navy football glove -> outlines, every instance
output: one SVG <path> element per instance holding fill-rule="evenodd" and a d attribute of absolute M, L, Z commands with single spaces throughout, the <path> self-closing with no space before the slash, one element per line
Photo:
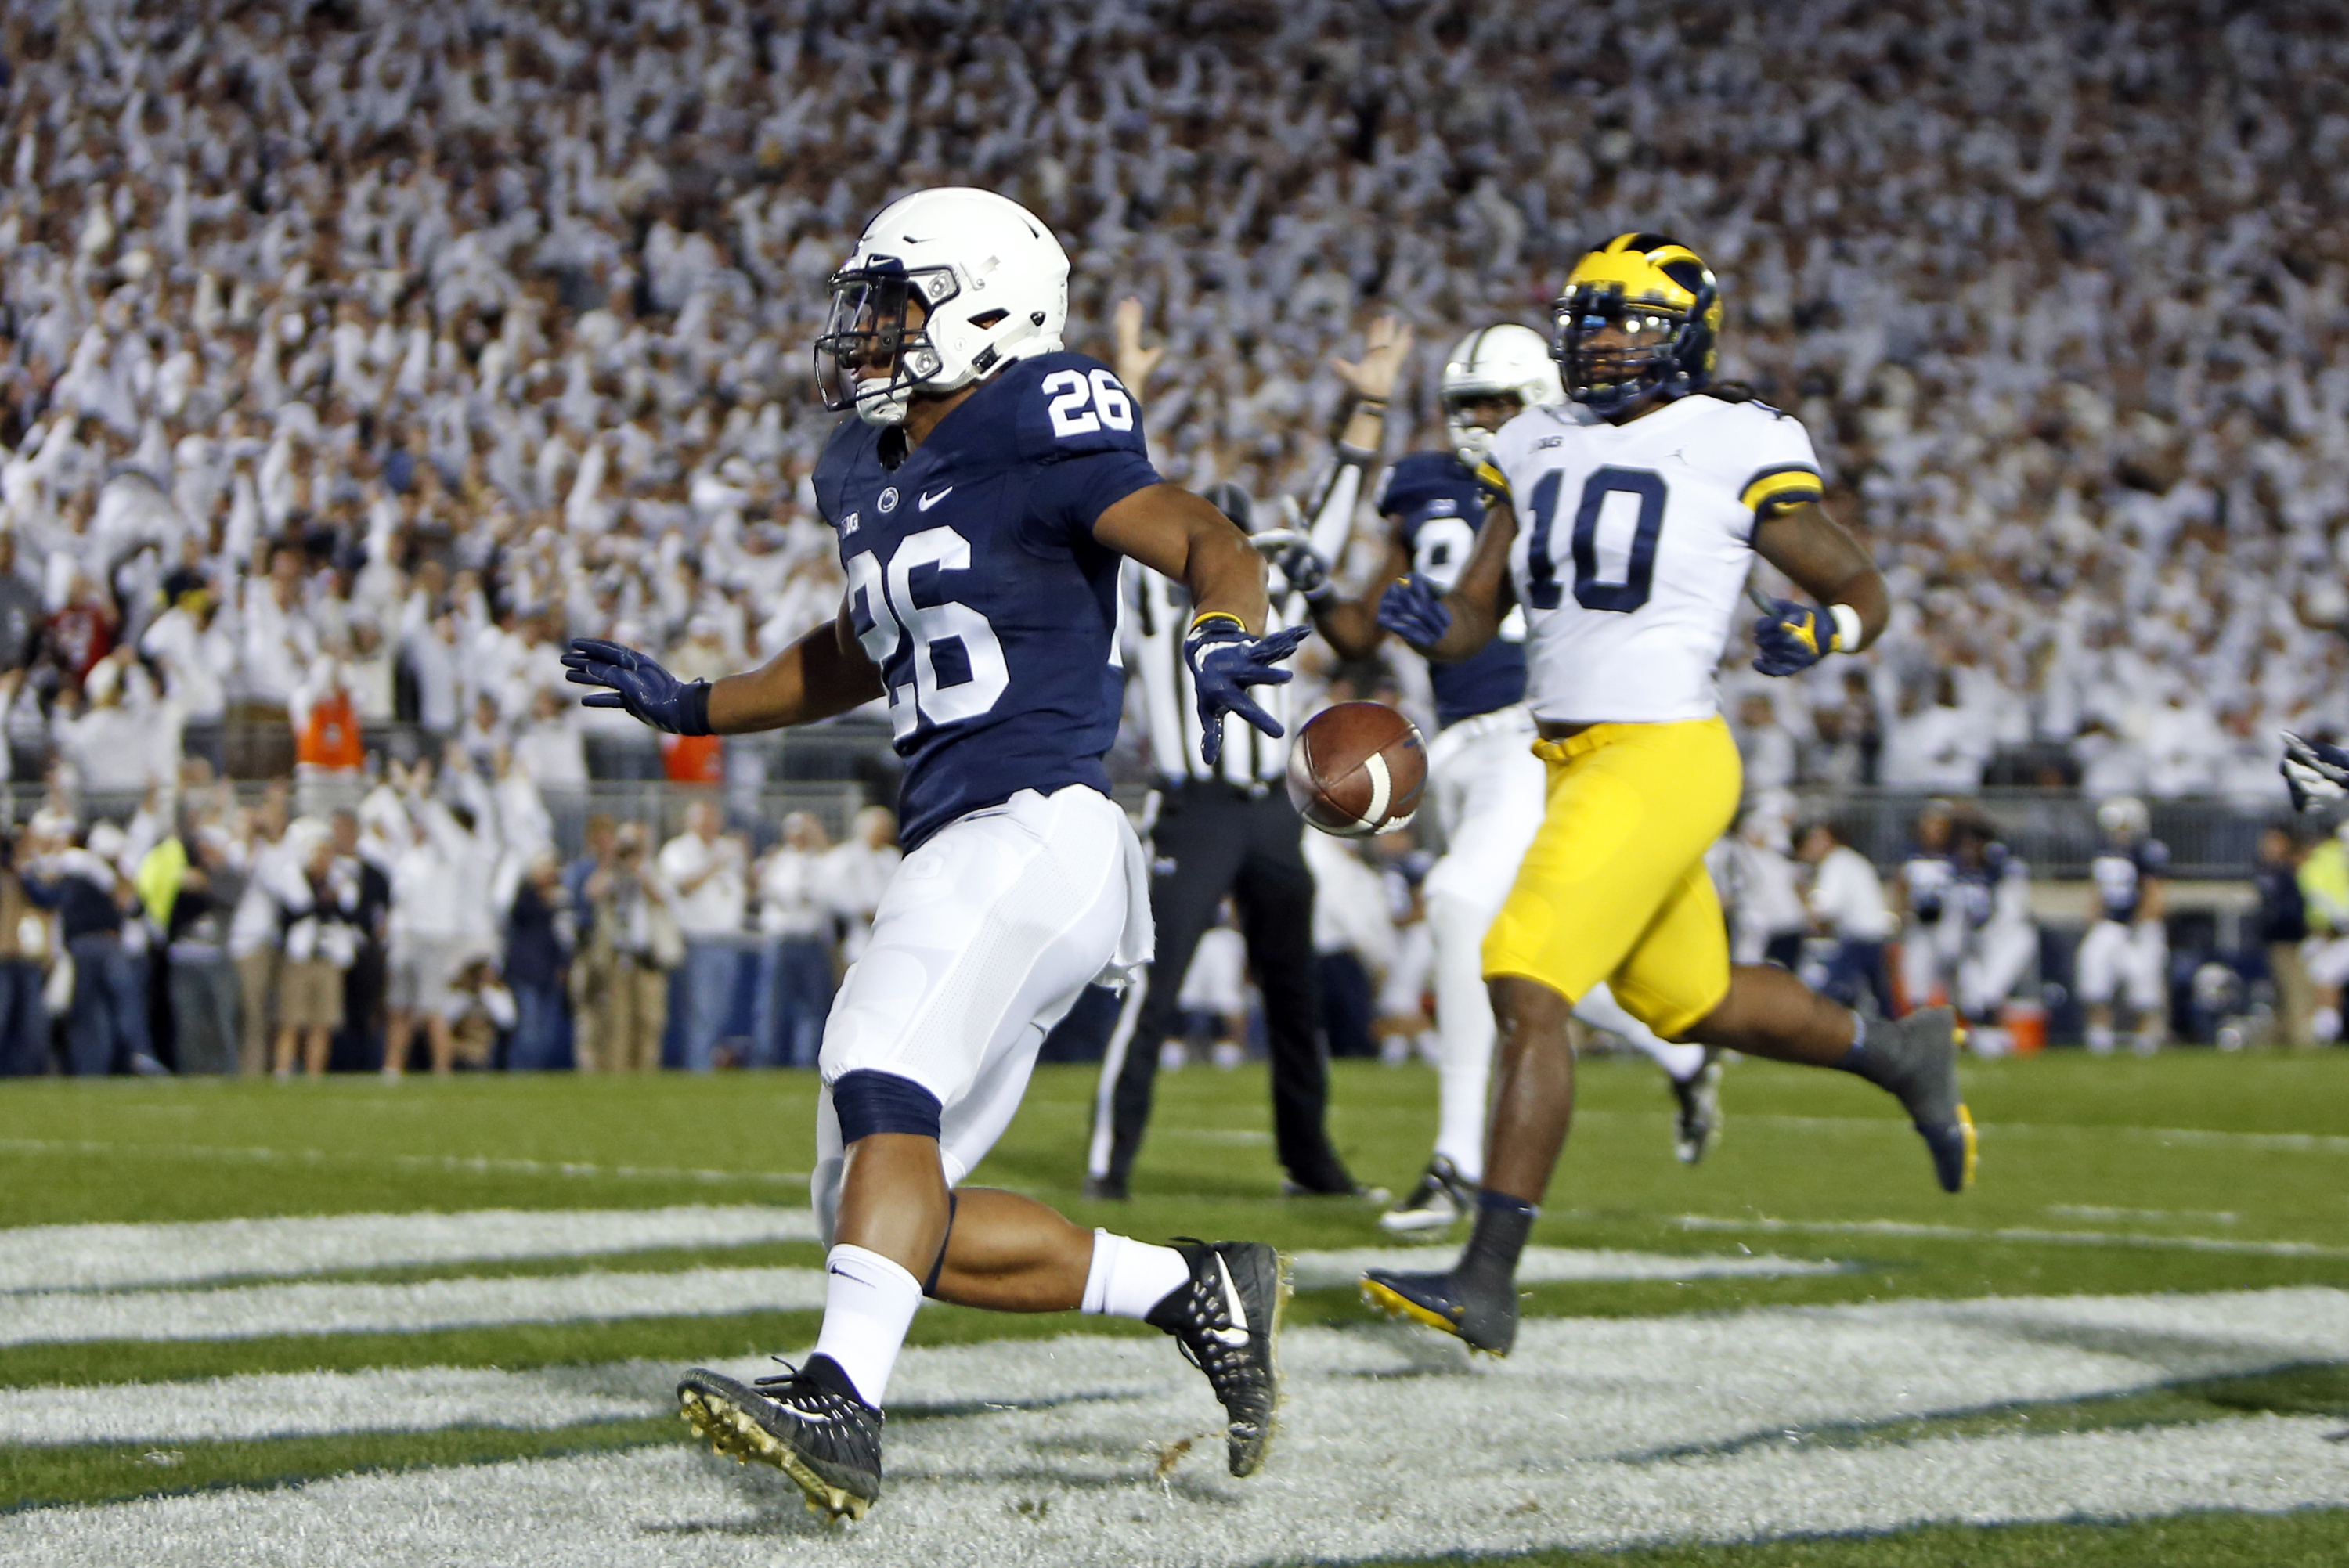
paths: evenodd
<path fill-rule="evenodd" d="M 1310 603 L 1319 603 L 1328 599 L 1336 591 L 1330 575 L 1330 563 L 1310 542 L 1299 538 L 1278 555 L 1278 565 L 1290 588 L 1300 594 Z"/>
<path fill-rule="evenodd" d="M 1416 573 L 1390 585 L 1381 595 L 1376 617 L 1378 624 L 1415 647 L 1423 649 L 1439 642 L 1452 625 L 1453 616 L 1442 601 L 1442 590 L 1424 576 Z"/>
<path fill-rule="evenodd" d="M 653 728 L 681 736 L 704 736 L 712 733 L 708 715 L 709 686 L 706 681 L 680 682 L 652 658 L 610 641 L 574 637 L 561 659 L 570 683 L 605 688 L 581 699 L 585 707 L 620 708 Z"/>
<path fill-rule="evenodd" d="M 1289 657 L 1310 632 L 1309 626 L 1294 626 L 1260 638 L 1251 637 L 1236 617 L 1218 613 L 1201 616 L 1185 640 L 1185 659 L 1193 675 L 1201 725 L 1203 759 L 1210 769 L 1218 764 L 1223 737 L 1222 717 L 1236 714 L 1271 738 L 1284 735 L 1283 727 L 1246 694 L 1247 686 L 1286 684 L 1294 678 L 1294 672 L 1276 666 Z"/>
<path fill-rule="evenodd" d="M 2349 796 L 2349 752 L 2323 742 L 2310 741 L 2291 732 L 2281 732 L 2286 750 L 2279 770 L 2285 779 L 2295 811 L 2304 812 L 2320 810 Z"/>
<path fill-rule="evenodd" d="M 1828 612 L 1785 599 L 1768 599 L 1749 588 L 1749 598 L 1765 613 L 1753 626 L 1757 653 L 1752 667 L 1767 676 L 1789 676 L 1814 665 L 1829 652 L 1839 650 L 1837 629 Z"/>

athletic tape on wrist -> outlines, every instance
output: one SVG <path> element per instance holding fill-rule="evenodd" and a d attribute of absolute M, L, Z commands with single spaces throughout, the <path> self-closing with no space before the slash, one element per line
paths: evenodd
<path fill-rule="evenodd" d="M 1858 613 L 1847 605 L 1839 603 L 1829 607 L 1828 614 L 1836 628 L 1834 646 L 1836 651 L 1857 652 L 1863 638 L 1864 629 Z"/>

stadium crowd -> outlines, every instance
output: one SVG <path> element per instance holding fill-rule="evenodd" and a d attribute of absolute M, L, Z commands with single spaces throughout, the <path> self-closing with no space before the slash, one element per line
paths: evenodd
<path fill-rule="evenodd" d="M 9 1019 L 47 976 L 84 1063 L 151 1061 L 134 995 L 139 942 L 170 954 L 171 1016 L 218 1018 L 202 1049 L 287 1066 L 329 1049 L 319 967 L 380 968 L 388 1048 L 446 1064 L 496 1033 L 526 1066 L 576 1011 L 585 1061 L 643 1062 L 676 971 L 706 981 L 766 938 L 762 1059 L 804 1059 L 804 1010 L 887 849 L 876 820 L 826 861 L 807 821 L 760 862 L 709 813 L 668 845 L 599 827 L 586 869 L 554 865 L 544 797 L 587 781 L 590 738 L 634 722 L 565 697 L 553 646 L 583 633 L 655 649 L 686 678 L 746 666 L 834 609 L 842 582 L 805 480 L 827 428 L 807 371 L 830 271 L 886 195 L 926 183 L 988 184 L 1044 213 L 1069 240 L 1078 344 L 1105 353 L 1110 304 L 1134 294 L 1181 370 L 1145 402 L 1171 479 L 1301 495 L 1324 462 L 1345 391 L 1325 367 L 1374 309 L 1398 312 L 1431 344 L 1495 318 L 1537 321 L 1565 262 L 1594 235 L 1664 229 L 1707 254 L 1729 302 L 1724 369 L 1802 417 L 1902 608 L 1868 663 L 1732 690 L 1751 784 L 1968 790 L 1990 778 L 2274 801 L 2273 729 L 2337 730 L 2348 717 L 2349 409 L 2348 99 L 2349 43 L 2323 6 L 1988 0 L 1934 6 L 1084 5 L 383 4 L 20 5 L 0 18 L 0 674 L 9 766 L 58 803 L 23 830 L 11 896 L 53 901 L 72 995 L 0 909 Z M 296 792 L 241 812 L 205 781 L 251 768 L 256 729 L 290 737 Z M 1397 444 L 1439 438 L 1429 353 L 1388 420 Z M 678 743 L 671 778 L 719 777 L 719 743 Z M 88 828 L 76 799 L 144 798 L 129 820 Z M 696 1019 L 678 1059 L 706 1063 L 719 1026 Z"/>

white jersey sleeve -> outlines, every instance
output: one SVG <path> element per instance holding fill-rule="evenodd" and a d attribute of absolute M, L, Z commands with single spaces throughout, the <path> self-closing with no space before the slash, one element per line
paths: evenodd
<path fill-rule="evenodd" d="M 1750 572 L 1753 527 L 1764 508 L 1818 499 L 1823 484 L 1810 440 L 1800 422 L 1759 402 L 1731 403 L 1701 395 L 1682 398 L 1620 427 L 1571 407 L 1529 409 L 1498 432 L 1483 478 L 1509 496 L 1517 525 L 1510 569 L 1526 622 L 1530 704 L 1537 718 L 1561 722 L 1674 722 L 1712 717 L 1719 708 L 1714 676 Z"/>

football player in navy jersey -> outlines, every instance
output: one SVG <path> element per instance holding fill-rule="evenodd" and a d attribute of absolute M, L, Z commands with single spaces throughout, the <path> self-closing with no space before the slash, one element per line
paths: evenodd
<path fill-rule="evenodd" d="M 2169 857 L 2165 844 L 2150 836 L 2149 814 L 2142 800 L 2122 796 L 2102 803 L 2096 816 L 2106 842 L 2090 865 L 2098 901 L 2098 914 L 2083 937 L 2075 960 L 2075 990 L 2087 1013 L 2086 1045 L 2094 1054 L 2109 1054 L 2115 1047 L 2113 1005 L 2116 997 L 2127 1002 L 2137 1015 L 2133 1049 L 2145 1056 L 2158 1052 L 2167 1028 L 2167 947 L 2162 879 Z"/>
<path fill-rule="evenodd" d="M 1440 1063 L 1438 1134 L 1432 1160 L 1416 1186 L 1380 1222 L 1394 1233 L 1442 1232 L 1472 1212 L 1483 1172 L 1487 1088 L 1496 1031 L 1481 964 L 1481 944 L 1544 817 L 1546 770 L 1531 751 L 1536 726 L 1525 701 L 1526 673 L 1521 618 L 1467 660 L 1427 665 L 1440 729 L 1429 749 L 1430 783 L 1446 848 L 1423 884 L 1433 947 Z M 1442 372 L 1440 392 L 1452 449 L 1412 453 L 1396 461 L 1375 504 L 1391 527 L 1379 585 L 1411 576 L 1448 590 L 1468 560 L 1489 499 L 1473 472 L 1489 449 L 1493 432 L 1527 407 L 1564 402 L 1559 370 L 1542 335 L 1521 325 L 1497 325 L 1470 334 L 1454 347 Z M 1667 1044 L 1619 1006 L 1603 982 L 1579 998 L 1575 1016 L 1643 1049 L 1667 1069 L 1679 1104 L 1674 1148 L 1684 1162 L 1702 1159 L 1719 1123 L 1717 1058 L 1702 1046 Z M 1386 398 L 1412 342 L 1408 329 L 1384 320 L 1373 325 L 1360 365 L 1338 364 L 1356 395 L 1356 409 L 1340 441 L 1340 460 L 1368 464 L 1378 446 Z M 1340 600 L 1324 562 L 1300 541 L 1282 559 L 1284 573 L 1307 593 L 1317 627 L 1344 657 L 1367 658 L 1384 638 L 1377 599 Z"/>
<path fill-rule="evenodd" d="M 1051 232 L 1018 204 L 985 191 L 940 188 L 901 199 L 874 218 L 832 285 L 831 320 L 816 346 L 818 387 L 843 419 L 814 470 L 818 507 L 836 533 L 849 587 L 840 612 L 757 672 L 683 685 L 642 654 L 587 638 L 565 654 L 573 682 L 605 688 L 585 699 L 678 734 L 737 733 L 812 722 L 885 696 L 905 774 L 900 800 L 905 858 L 878 906 L 866 951 L 844 978 L 823 1038 L 813 1202 L 829 1244 L 826 1310 L 816 1350 L 802 1367 L 750 1384 L 696 1368 L 678 1386 L 683 1412 L 716 1448 L 784 1469 L 818 1512 L 861 1517 L 880 1491 L 879 1409 L 896 1354 L 922 1296 L 1010 1311 L 1081 1310 L 1141 1318 L 1173 1335 L 1226 1408 L 1228 1468 L 1246 1476 L 1262 1461 L 1276 1402 L 1272 1345 L 1287 1281 L 1274 1249 L 1257 1242 L 1158 1247 L 1076 1226 L 1030 1198 L 960 1185 L 1017 1110 L 1042 1037 L 1095 977 L 1132 972 L 1151 956 L 1146 865 L 1103 767 L 1122 704 L 1113 636 L 1118 562 L 1127 555 L 1186 585 L 1196 612 L 1185 645 L 1203 725 L 1219 739 L 1225 713 L 1280 733 L 1247 688 L 1291 679 L 1280 667 L 1305 631 L 1257 637 L 1268 607 L 1262 560 L 1220 512 L 1154 472 L 1133 400 L 1107 366 L 1061 348 L 1069 261 Z"/>

